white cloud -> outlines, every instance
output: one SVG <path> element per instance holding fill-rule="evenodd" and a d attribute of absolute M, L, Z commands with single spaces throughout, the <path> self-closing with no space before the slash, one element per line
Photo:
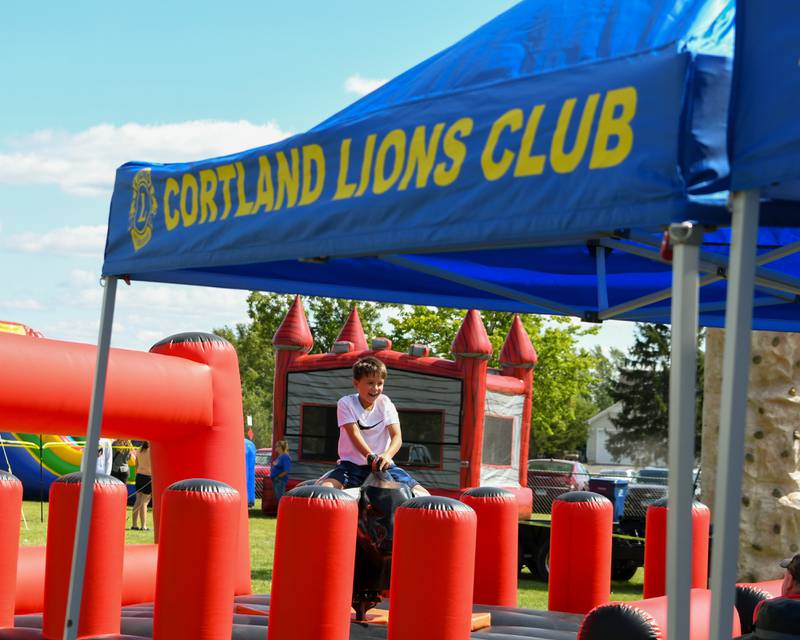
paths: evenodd
<path fill-rule="evenodd" d="M 355 74 L 348 77 L 345 82 L 345 92 L 356 94 L 360 97 L 370 93 L 387 82 L 387 79 L 371 79 L 362 77 L 360 74 Z"/>
<path fill-rule="evenodd" d="M 112 334 L 113 347 L 147 351 L 153 344 L 170 335 L 185 332 L 210 332 L 215 328 L 248 322 L 246 301 L 249 291 L 136 282 L 129 286 L 120 281 L 118 285 Z M 73 268 L 59 284 L 58 292 L 50 302 L 53 308 L 59 310 L 59 316 L 35 325 L 47 338 L 96 344 L 103 291 L 98 272 Z M 0 300 L 0 317 L 4 307 L 10 307 L 8 302 Z"/>
<path fill-rule="evenodd" d="M 0 300 L 0 308 L 16 311 L 39 311 L 45 309 L 44 305 L 39 301 L 33 298 L 21 298 L 23 299 Z"/>
<path fill-rule="evenodd" d="M 107 229 L 105 225 L 90 226 L 64 227 L 39 234 L 30 232 L 15 235 L 3 244 L 9 249 L 25 253 L 42 253 L 50 255 L 68 255 L 87 256 L 100 258 L 103 254 Z"/>
<path fill-rule="evenodd" d="M 127 161 L 136 160 L 156 162 L 183 162 L 233 153 L 278 141 L 290 135 L 274 122 L 256 124 L 243 120 L 235 122 L 203 120 L 170 124 L 152 125 L 130 123 L 119 126 L 101 124 L 76 133 L 52 130 L 42 130 L 6 141 L 5 148 L 0 147 L 0 183 L 13 184 L 54 184 L 69 194 L 87 196 L 108 196 L 113 185 L 116 168 Z"/>

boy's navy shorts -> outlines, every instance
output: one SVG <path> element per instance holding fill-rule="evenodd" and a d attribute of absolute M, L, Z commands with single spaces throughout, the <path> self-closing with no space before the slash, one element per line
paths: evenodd
<path fill-rule="evenodd" d="M 334 470 L 327 474 L 325 478 L 332 478 L 338 480 L 345 488 L 360 487 L 372 471 L 369 465 L 358 465 L 349 461 L 341 461 Z M 406 485 L 410 488 L 420 484 L 403 469 L 395 465 L 386 470 L 390 475 L 394 481 Z"/>

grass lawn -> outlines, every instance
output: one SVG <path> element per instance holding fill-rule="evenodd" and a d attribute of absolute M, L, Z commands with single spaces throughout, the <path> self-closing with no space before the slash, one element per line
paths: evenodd
<path fill-rule="evenodd" d="M 269 593 L 272 579 L 272 568 L 276 522 L 275 518 L 262 516 L 259 509 L 250 509 L 250 541 L 252 588 L 254 593 Z M 28 527 L 22 524 L 20 537 L 22 545 L 44 545 L 46 540 L 46 525 L 48 504 L 45 502 L 41 511 L 39 502 L 27 501 L 22 504 Z M 520 607 L 543 610 L 547 610 L 547 584 L 534 578 L 526 569 L 519 577 L 518 600 Z M 643 571 L 641 567 L 630 582 L 612 582 L 611 600 L 634 600 L 642 598 Z M 152 531 L 131 531 L 129 527 L 126 531 L 126 543 L 141 544 L 154 542 Z M 130 506 L 128 512 L 128 526 L 130 526 Z"/>

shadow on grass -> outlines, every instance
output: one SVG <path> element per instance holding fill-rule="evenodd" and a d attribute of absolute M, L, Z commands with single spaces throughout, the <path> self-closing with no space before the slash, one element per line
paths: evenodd
<path fill-rule="evenodd" d="M 269 515 L 265 515 L 260 509 L 256 508 L 252 508 L 248 510 L 248 518 L 253 519 L 274 520 L 277 516 L 275 514 Z"/>
<path fill-rule="evenodd" d="M 548 604 L 548 583 L 541 580 L 526 569 L 518 574 L 519 607 L 541 610 L 547 610 Z M 641 567 L 631 581 L 611 581 L 611 588 L 610 601 L 620 601 L 638 600 L 642 598 L 643 583 L 643 571 Z"/>
<path fill-rule="evenodd" d="M 262 580 L 271 581 L 273 576 L 272 568 L 266 568 L 262 569 L 251 569 L 251 579 L 256 580 Z"/>

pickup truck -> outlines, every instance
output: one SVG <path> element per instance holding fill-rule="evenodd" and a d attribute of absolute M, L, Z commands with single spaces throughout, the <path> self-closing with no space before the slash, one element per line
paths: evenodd
<path fill-rule="evenodd" d="M 644 563 L 644 518 L 622 518 L 614 526 L 612 537 L 612 561 L 611 576 L 613 580 L 629 580 Z M 534 576 L 547 582 L 549 575 L 549 557 L 551 528 L 549 519 L 531 519 L 519 522 L 519 570 L 526 566 Z"/>

